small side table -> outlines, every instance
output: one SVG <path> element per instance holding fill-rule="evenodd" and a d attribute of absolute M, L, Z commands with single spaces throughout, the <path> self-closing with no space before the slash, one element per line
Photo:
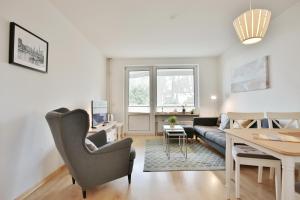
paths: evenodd
<path fill-rule="evenodd" d="M 185 132 L 185 131 L 182 126 L 178 125 L 176 125 L 173 127 L 172 127 L 169 125 L 163 125 L 164 140 L 165 148 L 166 153 L 168 157 L 169 160 L 170 158 L 170 140 L 175 139 L 179 140 L 178 141 L 178 145 L 181 151 L 185 158 L 186 160 L 187 158 L 187 135 Z"/>

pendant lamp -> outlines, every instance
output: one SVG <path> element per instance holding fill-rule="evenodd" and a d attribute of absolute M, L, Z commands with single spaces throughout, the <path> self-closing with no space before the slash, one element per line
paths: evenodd
<path fill-rule="evenodd" d="M 252 9 L 251 2 L 251 0 L 250 1 L 250 10 L 247 11 L 242 14 L 234 20 L 233 24 L 239 38 L 243 44 L 247 45 L 257 43 L 261 41 L 265 35 L 267 31 L 271 17 L 271 11 L 264 9 Z"/>

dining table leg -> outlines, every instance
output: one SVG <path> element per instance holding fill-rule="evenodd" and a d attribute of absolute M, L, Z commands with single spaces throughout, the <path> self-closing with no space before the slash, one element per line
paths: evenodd
<path fill-rule="evenodd" d="M 292 157 L 287 157 L 283 159 L 282 160 L 282 187 L 281 200 L 294 200 L 295 198 L 295 162 Z"/>
<path fill-rule="evenodd" d="M 232 154 L 232 139 L 229 134 L 226 134 L 226 156 L 225 154 L 226 162 L 226 187 L 226 199 L 230 199 L 230 190 L 231 174 L 231 170 L 233 161 Z"/>

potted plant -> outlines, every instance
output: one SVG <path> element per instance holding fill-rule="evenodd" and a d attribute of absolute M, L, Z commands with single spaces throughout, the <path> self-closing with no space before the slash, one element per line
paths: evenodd
<path fill-rule="evenodd" d="M 168 119 L 168 121 L 171 127 L 173 128 L 177 121 L 177 120 L 176 116 L 170 116 Z"/>

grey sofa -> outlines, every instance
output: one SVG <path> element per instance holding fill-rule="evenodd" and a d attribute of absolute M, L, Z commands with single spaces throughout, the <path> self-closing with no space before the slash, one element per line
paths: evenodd
<path fill-rule="evenodd" d="M 61 108 L 47 113 L 46 118 L 50 128 L 57 148 L 69 171 L 72 176 L 73 184 L 76 182 L 82 187 L 83 198 L 86 198 L 86 189 L 117 179 L 124 176 L 128 176 L 129 185 L 131 181 L 131 176 L 135 155 L 135 151 L 131 148 L 132 140 L 130 137 L 117 142 L 111 143 L 107 143 L 106 135 L 105 131 L 100 132 L 88 137 L 98 148 L 96 151 L 92 152 L 88 150 L 85 144 L 85 140 L 90 126 L 89 123 L 89 116 L 86 111 L 79 109 L 71 111 L 65 108 Z"/>
<path fill-rule="evenodd" d="M 195 132 L 196 138 L 198 137 L 214 148 L 219 152 L 224 155 L 225 153 L 225 148 L 226 144 L 225 133 L 224 131 L 218 129 L 218 118 L 216 117 L 201 117 L 197 118 L 194 118 L 193 123 L 194 130 Z"/>
<path fill-rule="evenodd" d="M 225 132 L 219 129 L 219 122 L 217 117 L 200 117 L 198 118 L 194 118 L 193 123 L 194 131 L 197 139 L 198 136 L 200 138 L 212 147 L 222 154 L 225 155 L 226 142 L 225 133 Z M 262 123 L 262 128 L 268 128 L 268 120 L 263 118 Z M 278 127 L 273 121 L 273 126 L 274 128 L 278 128 Z M 254 128 L 258 125 L 254 124 L 251 128 Z M 229 123 L 227 127 L 229 128 Z"/>

